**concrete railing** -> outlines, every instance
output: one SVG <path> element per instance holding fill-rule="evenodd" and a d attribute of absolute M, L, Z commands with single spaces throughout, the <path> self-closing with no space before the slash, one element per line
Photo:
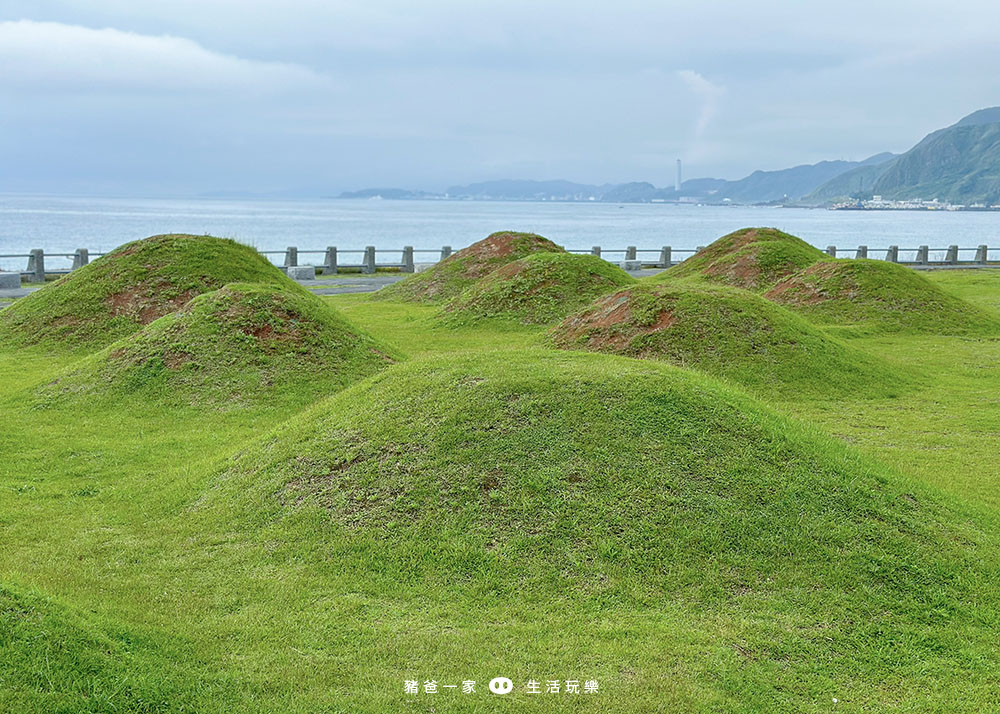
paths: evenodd
<path fill-rule="evenodd" d="M 357 249 L 341 250 L 334 246 L 319 250 L 301 250 L 294 245 L 282 251 L 260 251 L 277 265 L 299 279 L 309 273 L 308 267 L 321 274 L 335 274 L 341 269 L 354 269 L 370 275 L 380 269 L 395 269 L 405 273 L 414 273 L 419 265 L 429 265 L 449 257 L 453 252 L 450 246 L 434 249 L 416 249 L 411 246 L 393 250 L 378 250 L 373 246 Z M 901 248 L 895 245 L 878 249 L 862 245 L 856 248 L 844 249 L 831 245 L 824 250 L 829 256 L 844 258 L 875 258 L 919 269 L 957 267 L 1000 267 L 1000 249 L 981 245 L 974 248 L 965 248 L 954 245 L 934 249 L 925 245 L 914 248 Z M 674 249 L 670 246 L 642 249 L 635 246 L 611 249 L 595 246 L 588 250 L 570 250 L 571 253 L 595 255 L 623 265 L 630 270 L 645 268 L 664 269 L 677 264 L 700 251 L 703 246 L 692 249 Z M 20 271 L 20 277 L 28 282 L 44 282 L 46 276 L 66 274 L 89 263 L 90 259 L 104 254 L 81 248 L 72 253 L 47 253 L 40 249 L 35 249 L 26 254 L 0 255 L 0 260 L 24 260 L 26 267 Z M 64 264 L 71 261 L 70 267 L 54 268 L 45 264 L 48 258 L 61 259 Z M 304 256 L 320 256 L 316 261 L 299 263 Z M 428 256 L 429 260 L 417 261 L 417 255 Z M 289 269 L 304 268 L 298 272 Z M 996 255 L 991 259 L 991 251 Z"/>

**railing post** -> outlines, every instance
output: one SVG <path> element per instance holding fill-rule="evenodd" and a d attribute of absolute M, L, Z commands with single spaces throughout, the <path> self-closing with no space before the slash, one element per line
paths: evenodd
<path fill-rule="evenodd" d="M 898 263 L 898 246 L 893 245 L 888 248 L 886 255 L 886 261 L 896 263 Z"/>
<path fill-rule="evenodd" d="M 403 248 L 402 261 L 403 266 L 402 268 L 402 272 L 407 273 L 414 273 L 414 250 L 412 246 L 406 246 Z"/>
<path fill-rule="evenodd" d="M 368 274 L 373 274 L 376 272 L 375 253 L 375 246 L 367 246 L 365 249 L 362 272 Z"/>
<path fill-rule="evenodd" d="M 42 249 L 34 249 L 30 251 L 27 270 L 30 274 L 27 278 L 28 282 L 45 283 L 45 275 L 44 252 Z"/>
<path fill-rule="evenodd" d="M 625 258 L 628 261 L 632 261 L 636 260 L 636 256 L 637 250 L 636 246 L 627 246 Z"/>
<path fill-rule="evenodd" d="M 442 261 L 448 258 L 452 254 L 452 250 L 451 246 L 443 246 L 441 252 L 441 259 Z"/>
<path fill-rule="evenodd" d="M 946 258 L 945 263 L 954 265 L 958 263 L 958 245 L 951 245 L 948 249 L 946 254 Z"/>
<path fill-rule="evenodd" d="M 88 264 L 89 262 L 89 253 L 87 248 L 78 248 L 75 252 L 72 266 L 72 270 L 78 269 Z"/>
<path fill-rule="evenodd" d="M 599 246 L 593 246 L 591 250 L 591 254 L 597 257 L 601 257 L 601 247 Z"/>
<path fill-rule="evenodd" d="M 856 259 L 867 259 L 868 255 L 868 247 L 865 245 L 860 245 L 857 249 L 856 255 Z"/>
<path fill-rule="evenodd" d="M 837 250 L 836 246 L 829 245 L 826 249 L 826 254 L 831 257 L 836 258 L 837 254 Z"/>
<path fill-rule="evenodd" d="M 978 264 L 986 264 L 988 261 L 988 245 L 980 245 L 977 249 L 975 261 Z"/>
<path fill-rule="evenodd" d="M 916 260 L 916 263 L 920 265 L 927 265 L 929 261 L 929 246 L 923 245 L 918 248 Z"/>
<path fill-rule="evenodd" d="M 289 246 L 286 250 L 285 254 L 284 267 L 294 267 L 298 265 L 297 260 L 297 247 Z"/>
<path fill-rule="evenodd" d="M 672 257 L 672 251 L 670 246 L 663 246 L 661 249 L 660 261 L 659 262 L 661 267 L 665 269 L 671 267 Z"/>
<path fill-rule="evenodd" d="M 326 249 L 324 263 L 322 269 L 322 274 L 336 274 L 338 269 L 337 264 L 337 248 L 329 245 Z"/>

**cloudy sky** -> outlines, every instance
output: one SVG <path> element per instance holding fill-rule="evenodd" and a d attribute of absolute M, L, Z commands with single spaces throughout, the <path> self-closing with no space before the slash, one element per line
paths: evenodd
<path fill-rule="evenodd" d="M 441 189 L 451 184 L 498 178 L 562 178 L 590 183 L 648 180 L 660 186 L 672 183 L 674 158 L 684 159 L 687 176 L 738 178 L 757 168 L 772 169 L 827 159 L 859 159 L 883 151 L 903 151 L 927 133 L 982 107 L 1000 105 L 1000 3 L 987 0 L 816 3 L 788 0 L 670 2 L 562 0 L 90 0 L 0 0 L 0 191 L 175 195 L 221 190 L 333 192 L 372 185 Z"/>

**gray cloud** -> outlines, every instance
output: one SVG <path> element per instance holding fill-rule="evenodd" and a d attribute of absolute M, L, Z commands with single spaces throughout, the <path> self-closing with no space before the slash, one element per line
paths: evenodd
<path fill-rule="evenodd" d="M 613 4 L 587 2 L 340 0 L 162 0 L 0 1 L 0 190 L 135 190 L 188 192 L 217 189 L 271 190 L 299 186 L 329 192 L 371 184 L 437 188 L 456 182 L 502 177 L 565 178 L 589 182 L 649 180 L 662 185 L 672 181 L 673 158 L 684 157 L 687 175 L 741 176 L 752 171 L 832 158 L 860 158 L 884 150 L 903 150 L 925 134 L 983 106 L 1000 104 L 1000 43 L 994 41 L 1000 7 L 989 1 L 955 0 L 946 11 L 926 0 L 906 3 L 847 0 L 832 6 L 776 0 L 654 4 L 644 0 L 621 0 Z"/>

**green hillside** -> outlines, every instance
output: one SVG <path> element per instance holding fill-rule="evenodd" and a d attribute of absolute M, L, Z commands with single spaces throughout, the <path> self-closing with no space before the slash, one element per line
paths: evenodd
<path fill-rule="evenodd" d="M 949 203 L 966 205 L 980 203 L 991 205 L 1000 204 L 1000 108 L 979 110 L 950 127 L 933 132 L 904 154 L 880 166 L 859 168 L 831 180 L 803 199 L 807 203 L 820 203 L 862 194 L 875 194 L 887 199 L 909 199 L 938 200 Z"/>

